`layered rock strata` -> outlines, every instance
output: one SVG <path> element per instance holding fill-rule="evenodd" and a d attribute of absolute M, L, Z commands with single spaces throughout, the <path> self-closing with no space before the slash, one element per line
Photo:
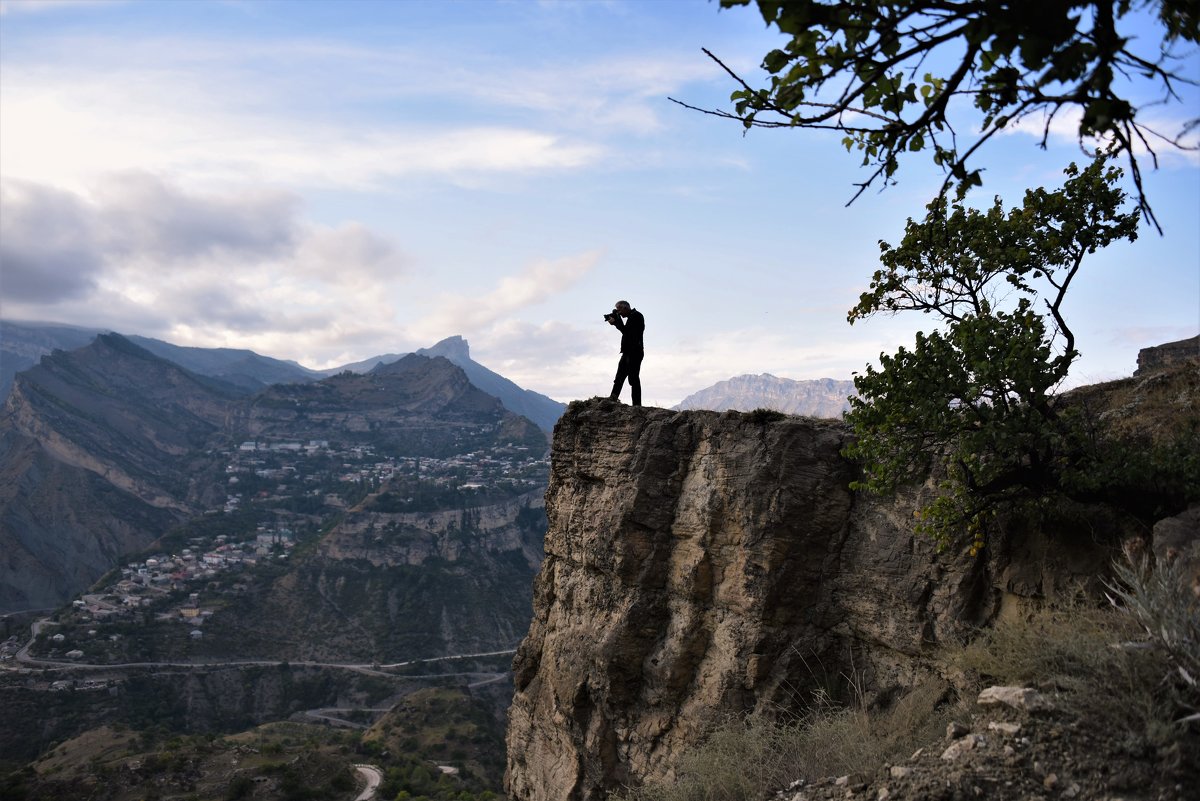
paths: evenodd
<path fill-rule="evenodd" d="M 1055 583 L 1095 576 L 1108 554 L 1097 546 L 1071 549 L 1029 536 L 999 537 L 976 559 L 951 549 L 940 555 L 929 541 L 912 535 L 912 513 L 919 498 L 863 499 L 848 490 L 855 469 L 839 455 L 849 433 L 841 423 L 761 413 L 682 412 L 627 407 L 600 399 L 572 404 L 555 429 L 552 473 L 546 501 L 549 522 L 543 566 L 534 586 L 534 621 L 514 660 L 516 690 L 507 734 L 509 795 L 522 801 L 581 801 L 604 798 L 610 790 L 670 775 L 677 759 L 715 720 L 752 711 L 805 708 L 821 693 L 845 697 L 853 686 L 880 702 L 929 673 L 925 662 L 933 647 L 995 617 L 1010 596 L 1047 594 Z"/>
<path fill-rule="evenodd" d="M 1200 336 L 1195 336 L 1191 338 L 1142 349 L 1139 353 L 1137 362 L 1138 366 L 1135 375 L 1142 376 L 1153 371 L 1187 364 L 1200 365 Z"/>

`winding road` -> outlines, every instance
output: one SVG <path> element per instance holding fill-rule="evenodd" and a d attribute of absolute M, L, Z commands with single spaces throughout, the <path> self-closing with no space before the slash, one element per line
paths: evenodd
<path fill-rule="evenodd" d="M 364 764 L 354 764 L 355 770 L 366 780 L 366 786 L 355 799 L 355 801 L 371 801 L 376 797 L 376 793 L 383 779 L 383 773 L 377 766 Z"/>
<path fill-rule="evenodd" d="M 34 666 L 45 669 L 96 670 L 112 670 L 167 667 L 178 668 L 294 665 L 305 667 L 316 667 L 348 670 L 370 675 L 396 677 L 394 673 L 386 672 L 414 665 L 455 660 L 507 655 L 516 653 L 516 648 L 487 652 L 450 655 L 417 659 L 386 664 L 374 663 L 339 663 L 312 661 L 270 660 L 237 660 L 140 662 L 105 664 L 88 663 L 75 661 L 39 659 L 28 654 L 43 626 L 56 625 L 50 618 L 42 618 L 31 623 L 31 637 L 15 655 L 14 662 L 2 665 L 0 669 L 17 669 L 17 665 Z M 427 676 L 413 676 L 408 678 L 440 677 L 460 674 L 431 674 Z"/>

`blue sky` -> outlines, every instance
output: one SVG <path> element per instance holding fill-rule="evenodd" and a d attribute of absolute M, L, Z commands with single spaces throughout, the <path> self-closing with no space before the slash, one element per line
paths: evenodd
<path fill-rule="evenodd" d="M 9 318 L 102 326 L 188 345 L 244 347 L 318 368 L 430 345 L 450 334 L 468 338 L 475 359 L 527 387 L 564 401 L 606 393 L 617 360 L 618 336 L 600 317 L 618 299 L 628 299 L 646 315 L 645 399 L 660 406 L 735 374 L 767 372 L 790 378 L 842 378 L 905 343 L 929 318 L 879 318 L 849 326 L 844 318 L 877 267 L 878 240 L 899 241 L 906 217 L 920 216 L 942 176 L 921 156 L 902 164 L 898 185 L 843 206 L 865 175 L 832 133 L 753 131 L 678 107 L 667 96 L 727 108 L 731 82 L 699 49 L 706 46 L 747 77 L 779 39 L 750 7 L 723 11 L 703 0 L 556 2 L 213 1 L 0 0 L 0 313 Z M 1131 374 L 1138 348 L 1193 335 L 1200 329 L 1200 165 L 1194 155 L 1164 154 L 1145 182 L 1165 235 L 1144 224 L 1137 242 L 1113 247 L 1085 264 L 1065 308 L 1083 354 L 1072 381 L 1089 382 Z M 1066 163 L 1083 158 L 1072 136 L 1053 136 L 1044 152 L 1027 132 L 1013 131 L 982 152 L 986 185 L 971 200 L 985 206 L 996 193 L 1015 204 L 1028 186 L 1058 186 Z M 1200 101 L 1192 91 L 1182 105 L 1154 110 L 1167 122 L 1196 114 Z M 1200 78 L 1194 53 L 1187 72 Z"/>

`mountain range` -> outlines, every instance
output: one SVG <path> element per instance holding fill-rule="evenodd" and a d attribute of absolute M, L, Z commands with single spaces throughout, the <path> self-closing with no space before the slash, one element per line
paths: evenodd
<path fill-rule="evenodd" d="M 794 380 L 763 373 L 759 375 L 741 375 L 715 384 L 690 395 L 672 409 L 678 410 L 751 411 L 758 409 L 768 409 L 795 415 L 826 418 L 840 418 L 850 407 L 847 398 L 855 393 L 853 381 L 824 378 L 815 380 Z"/>
<path fill-rule="evenodd" d="M 244 349 L 185 347 L 146 337 L 127 335 L 129 341 L 196 374 L 211 377 L 248 391 L 256 391 L 275 384 L 308 383 L 345 372 L 367 373 L 379 365 L 397 362 L 406 355 L 390 353 L 329 369 L 314 370 L 292 361 L 272 358 Z M 41 357 L 57 350 L 72 350 L 86 345 L 108 330 L 51 323 L 0 320 L 0 401 L 7 396 L 16 373 L 35 365 Z M 468 342 L 460 336 L 452 336 L 428 348 L 417 350 L 419 355 L 442 356 L 462 368 L 476 387 L 500 399 L 507 409 L 531 419 L 548 433 L 566 406 L 546 396 L 523 388 L 471 359 Z"/>
<path fill-rule="evenodd" d="M 253 393 L 237 383 L 194 373 L 116 334 L 100 334 L 86 347 L 44 355 L 37 365 L 17 375 L 0 417 L 0 611 L 57 606 L 88 586 L 127 555 L 141 551 L 168 532 L 204 514 L 250 504 L 250 491 L 284 515 L 303 503 L 307 514 L 288 519 L 321 521 L 346 501 L 329 492 L 358 493 L 387 489 L 390 476 L 411 465 L 407 502 L 442 491 L 442 506 L 486 505 L 512 498 L 530 487 L 507 479 L 475 492 L 469 504 L 456 494 L 455 471 L 469 478 L 476 465 L 466 454 L 493 454 L 506 450 L 538 458 L 547 449 L 546 435 L 532 421 L 506 410 L 500 400 L 474 386 L 463 369 L 444 358 L 412 354 L 363 374 L 343 373 L 316 381 L 272 385 Z M 502 549 L 532 554 L 537 548 L 501 531 Z M 279 464 L 279 453 L 311 456 L 298 468 Z M 438 532 L 413 524 L 398 533 L 436 537 Z M 236 454 L 249 446 L 252 462 L 237 468 Z M 429 469 L 446 463 L 446 479 L 432 480 Z M 350 483 L 336 477 L 348 468 L 361 477 Z M 523 555 L 519 560 L 530 578 L 534 568 Z M 506 622 L 503 628 L 519 631 L 520 619 Z M 283 451 L 256 452 L 257 442 Z M 519 508 L 506 513 L 515 522 Z"/>

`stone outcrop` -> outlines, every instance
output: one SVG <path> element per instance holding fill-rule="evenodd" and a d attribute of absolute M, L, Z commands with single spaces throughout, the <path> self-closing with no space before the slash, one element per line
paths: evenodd
<path fill-rule="evenodd" d="M 540 537 L 536 543 L 519 524 L 524 512 L 543 509 L 543 491 L 539 489 L 502 502 L 466 509 L 448 509 L 426 512 L 386 513 L 358 510 L 351 511 L 317 547 L 321 556 L 336 560 L 363 560 L 377 567 L 390 567 L 398 565 L 421 565 L 432 558 L 454 563 L 472 549 L 484 548 L 493 552 L 524 553 L 532 572 L 536 570 L 541 560 Z"/>
<path fill-rule="evenodd" d="M 1190 363 L 1200 366 L 1200 335 L 1194 337 L 1140 350 L 1138 355 L 1136 376 L 1141 376 L 1154 371 Z"/>
<path fill-rule="evenodd" d="M 671 775 L 676 758 L 717 719 L 746 712 L 805 708 L 819 692 L 845 698 L 853 689 L 878 702 L 926 677 L 930 649 L 998 616 L 1008 600 L 1052 592 L 1056 584 L 1096 576 L 1110 554 L 1099 546 L 1072 548 L 1021 531 L 996 538 L 979 558 L 952 548 L 943 553 L 911 532 L 916 496 L 882 499 L 857 497 L 847 488 L 855 469 L 839 455 L 849 433 L 841 423 L 761 413 L 680 412 L 633 408 L 598 399 L 572 404 L 555 429 L 552 473 L 546 500 L 549 523 L 542 569 L 534 587 L 534 621 L 514 660 L 516 694 L 509 714 L 507 786 L 511 797 L 525 801 L 578 801 L 603 798 L 609 790 Z"/>

